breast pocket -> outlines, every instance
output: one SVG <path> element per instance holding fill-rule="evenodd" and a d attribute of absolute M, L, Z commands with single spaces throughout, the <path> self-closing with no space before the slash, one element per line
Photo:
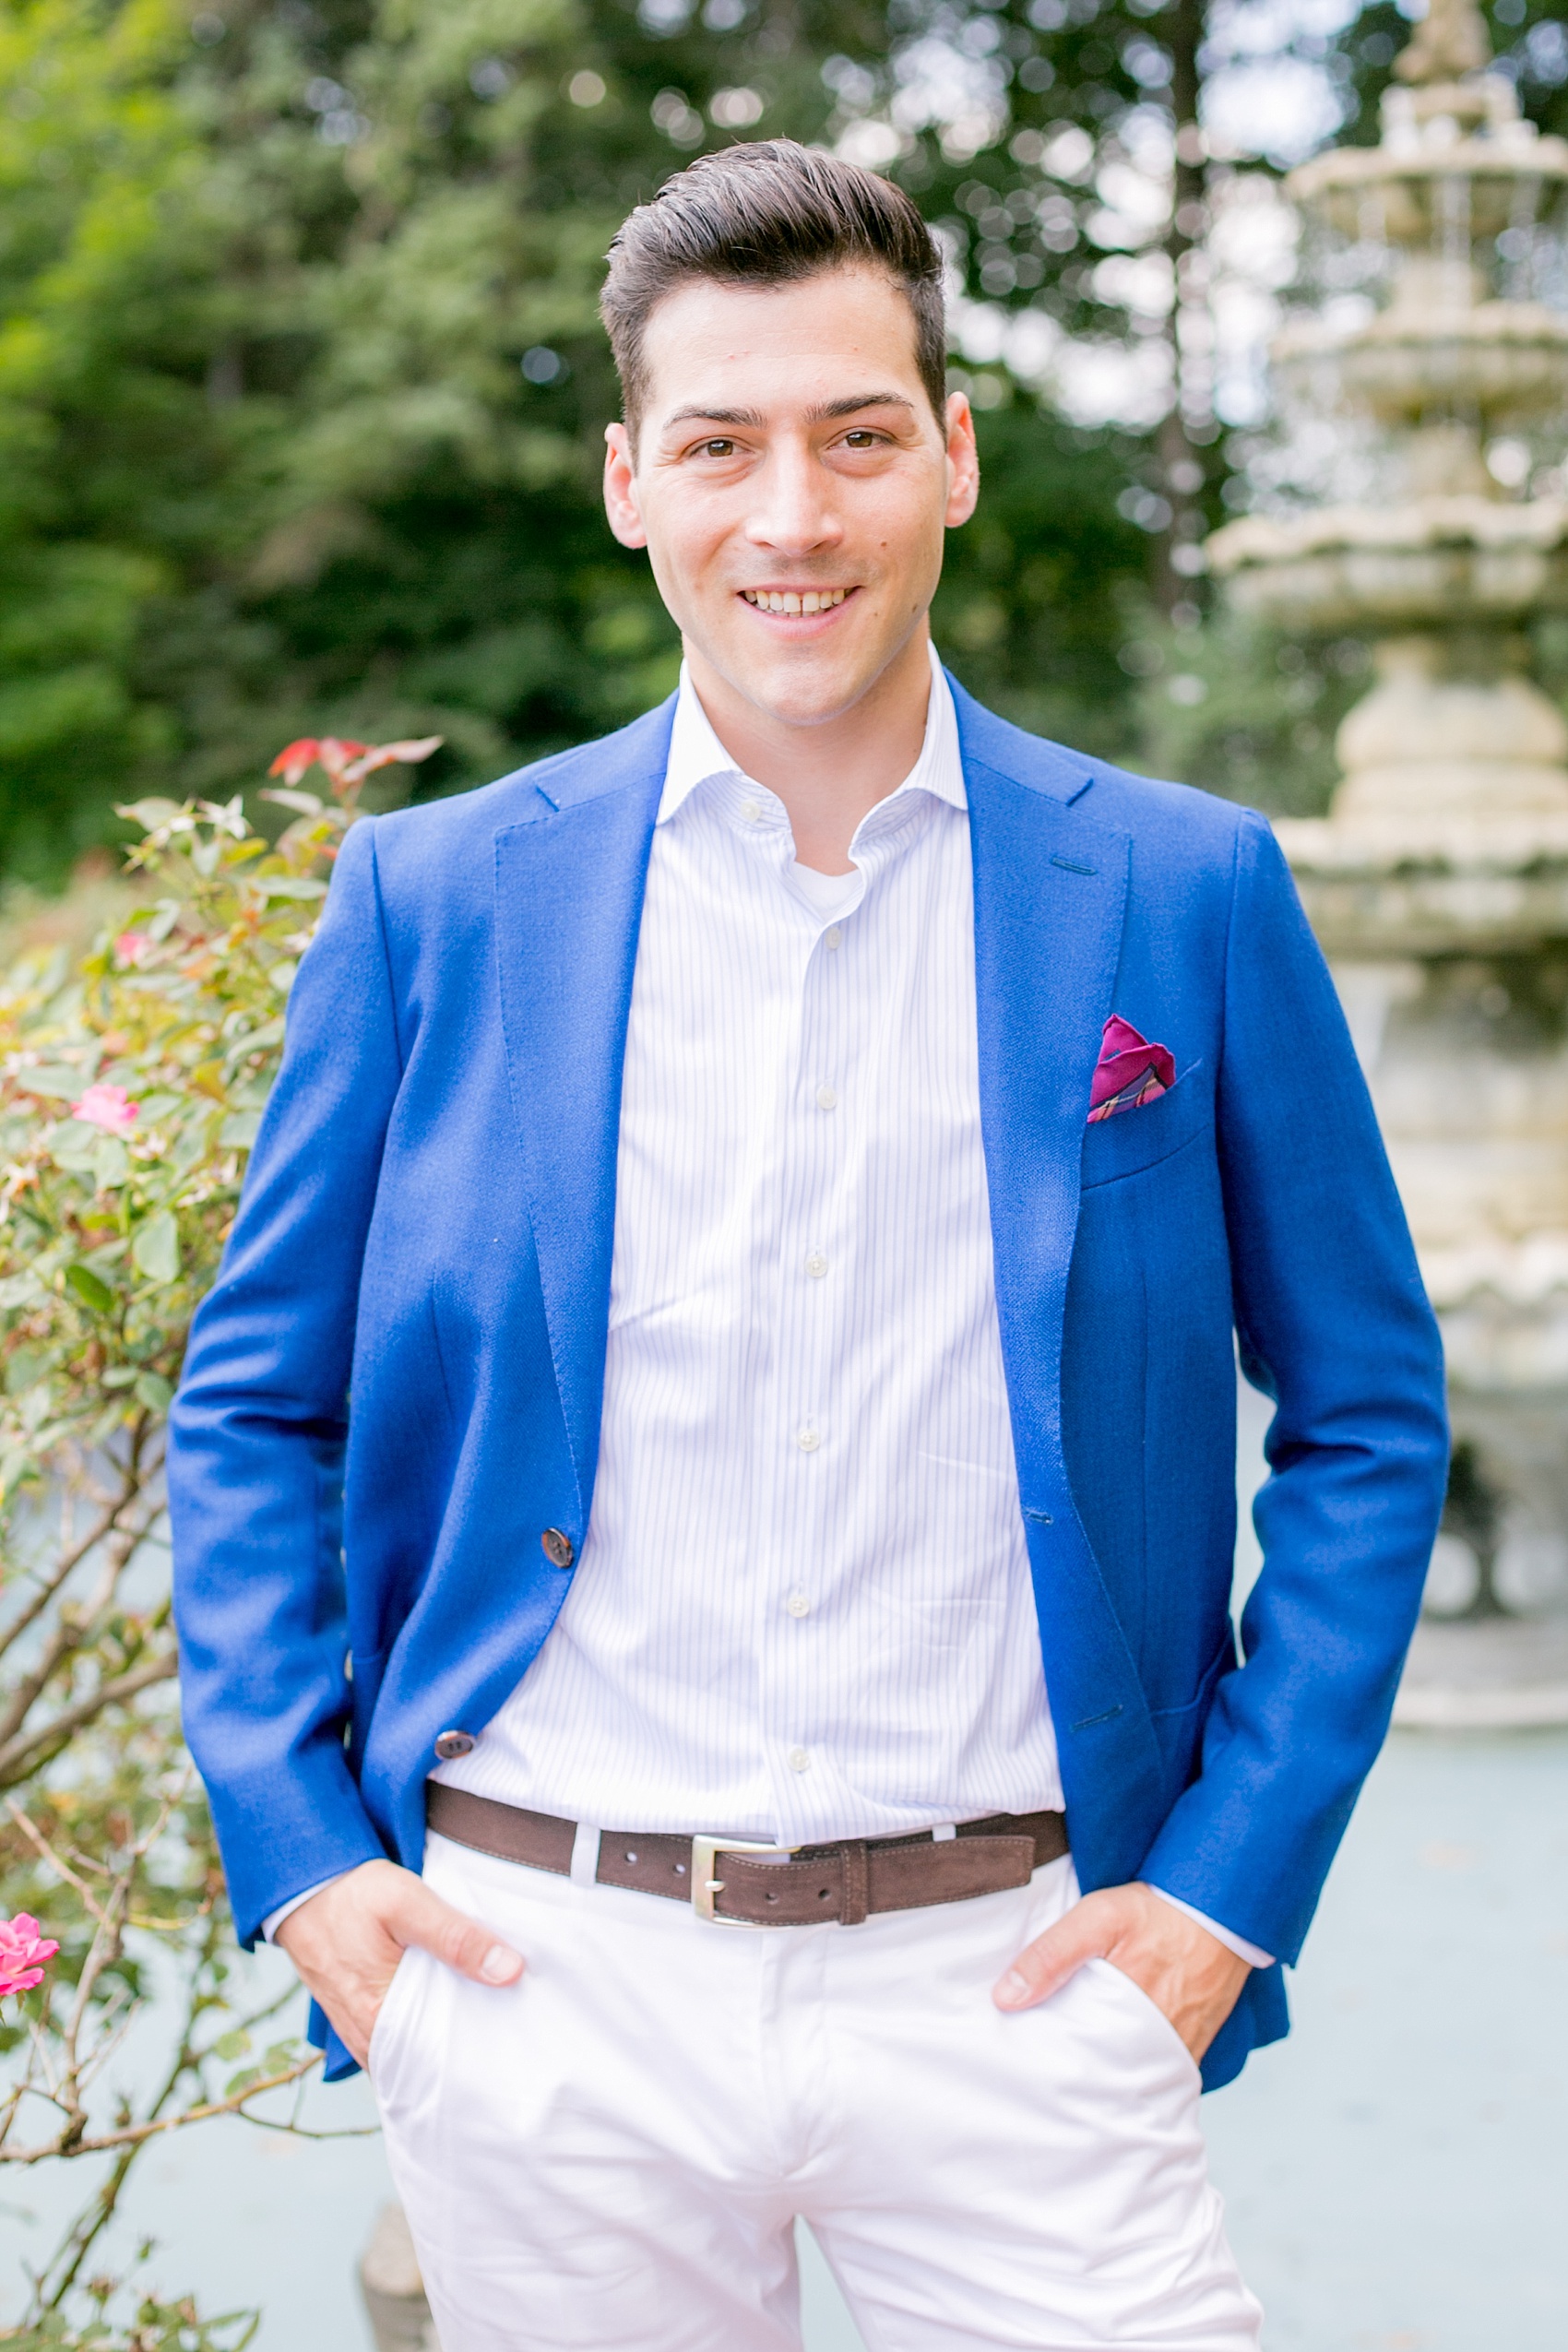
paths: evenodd
<path fill-rule="evenodd" d="M 1193 1063 L 1165 1093 L 1150 1103 L 1085 1126 L 1081 1167 L 1081 1187 L 1087 1191 L 1140 1172 L 1180 1152 L 1212 1126 L 1212 1098 L 1205 1081 L 1204 1063 Z"/>

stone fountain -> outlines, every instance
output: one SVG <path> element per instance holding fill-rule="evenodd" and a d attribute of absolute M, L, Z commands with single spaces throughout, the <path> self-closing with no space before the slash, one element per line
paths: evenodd
<path fill-rule="evenodd" d="M 1287 327 L 1273 353 L 1285 406 L 1332 422 L 1356 499 L 1235 521 L 1207 543 L 1236 605 L 1295 633 L 1353 634 L 1372 641 L 1376 683 L 1344 722 L 1336 743 L 1343 775 L 1325 820 L 1281 821 L 1276 827 L 1333 968 L 1371 1084 L 1448 1351 L 1456 1467 L 1398 1718 L 1456 1729 L 1568 1721 L 1568 727 L 1529 673 L 1528 622 L 1568 606 L 1568 499 L 1526 493 L 1533 462 L 1568 414 L 1568 327 L 1557 226 L 1568 189 L 1568 145 L 1521 121 L 1512 83 L 1489 70 L 1490 41 L 1474 0 L 1432 0 L 1385 97 L 1380 144 L 1329 150 L 1293 173 L 1286 187 L 1331 252 L 1361 259 L 1380 295 L 1346 321 L 1330 310 Z"/>

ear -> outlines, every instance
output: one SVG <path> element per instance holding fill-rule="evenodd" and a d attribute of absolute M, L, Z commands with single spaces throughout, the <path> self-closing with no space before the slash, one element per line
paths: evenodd
<path fill-rule="evenodd" d="M 944 521 L 949 529 L 960 526 L 971 518 L 978 502 L 980 472 L 973 416 L 968 396 L 956 392 L 948 397 L 945 412 L 947 465 L 949 484 Z"/>
<path fill-rule="evenodd" d="M 627 427 L 616 422 L 605 427 L 606 454 L 603 486 L 604 504 L 611 529 L 620 543 L 630 548 L 645 547 L 647 536 L 638 504 L 636 473 L 631 453 Z"/>

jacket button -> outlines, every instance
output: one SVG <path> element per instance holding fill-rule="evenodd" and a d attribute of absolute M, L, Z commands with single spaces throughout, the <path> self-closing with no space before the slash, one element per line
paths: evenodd
<path fill-rule="evenodd" d="M 540 1538 L 542 1549 L 551 1564 L 564 1571 L 572 1565 L 575 1556 L 575 1548 L 569 1537 L 563 1531 L 553 1526 L 544 1530 Z"/>
<path fill-rule="evenodd" d="M 439 1734 L 434 1740 L 434 1753 L 444 1762 L 458 1759 L 471 1752 L 477 1743 L 475 1736 L 457 1729 L 447 1729 Z"/>

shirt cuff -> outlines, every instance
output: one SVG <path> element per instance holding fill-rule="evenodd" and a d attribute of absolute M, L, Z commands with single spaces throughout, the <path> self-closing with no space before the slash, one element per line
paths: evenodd
<path fill-rule="evenodd" d="M 1196 1922 L 1236 1955 L 1256 1969 L 1274 1966 L 1274 1957 L 1184 1901 L 1155 1884 L 1145 1882 L 1150 1892 Z"/>
<path fill-rule="evenodd" d="M 263 1940 L 269 1943 L 276 1942 L 276 1930 L 298 1909 L 327 1887 L 337 1883 L 349 1872 L 338 1872 L 301 1892 L 278 1907 L 264 1918 L 260 1930 Z"/>

